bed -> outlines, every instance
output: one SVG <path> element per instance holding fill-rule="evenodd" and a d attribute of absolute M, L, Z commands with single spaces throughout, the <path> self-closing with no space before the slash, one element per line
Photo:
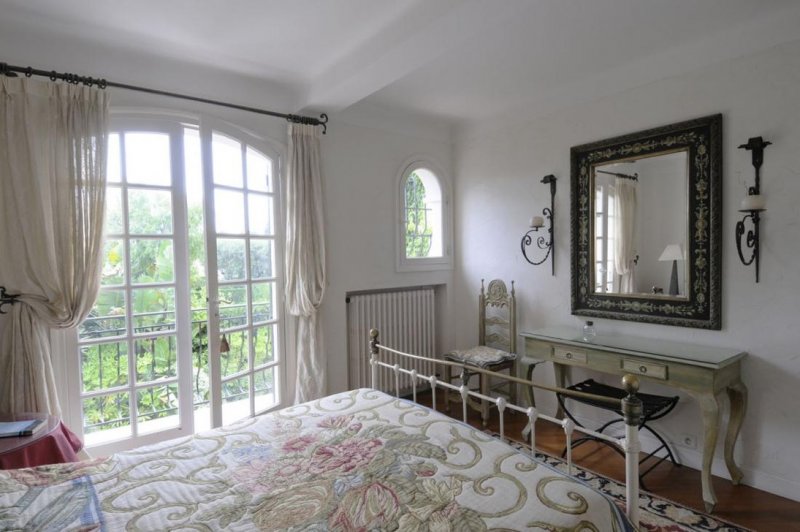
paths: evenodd
<path fill-rule="evenodd" d="M 415 403 L 371 389 L 359 388 L 192 436 L 89 461 L 0 472 L 0 529 L 5 530 L 376 530 L 583 530 L 622 531 L 634 529 L 622 511 L 604 495 L 471 426 Z"/>

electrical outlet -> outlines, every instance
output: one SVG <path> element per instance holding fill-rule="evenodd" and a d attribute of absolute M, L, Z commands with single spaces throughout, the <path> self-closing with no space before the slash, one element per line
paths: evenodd
<path fill-rule="evenodd" d="M 697 441 L 696 436 L 692 434 L 685 433 L 681 434 L 679 439 L 678 444 L 684 447 L 691 449 L 695 449 L 697 446 Z"/>

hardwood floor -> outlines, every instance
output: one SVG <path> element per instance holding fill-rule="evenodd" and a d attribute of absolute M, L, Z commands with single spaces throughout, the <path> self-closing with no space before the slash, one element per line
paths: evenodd
<path fill-rule="evenodd" d="M 800 503 L 744 485 L 734 486 L 727 479 L 712 477 L 718 500 L 714 515 L 742 526 L 761 532 L 777 532 L 800 531 Z M 645 477 L 648 490 L 659 496 L 697 510 L 705 512 L 700 487 L 700 471 L 687 467 L 677 467 L 668 462 L 662 462 Z M 573 456 L 575 463 L 587 469 L 620 481 L 624 481 L 624 460 L 606 445 L 589 442 L 574 449 Z M 541 420 L 537 425 L 537 450 L 559 457 L 565 441 L 562 427 Z M 513 412 L 505 418 L 505 436 L 518 441 L 522 440 L 521 432 L 528 420 L 525 416 Z M 481 428 L 479 412 L 470 409 L 469 418 L 470 425 Z M 488 429 L 499 432 L 497 411 L 493 411 Z M 453 403 L 449 415 L 461 420 L 461 405 Z M 430 393 L 421 393 L 418 397 L 419 403 L 430 407 Z M 439 411 L 443 411 L 442 405 L 436 405 Z"/>

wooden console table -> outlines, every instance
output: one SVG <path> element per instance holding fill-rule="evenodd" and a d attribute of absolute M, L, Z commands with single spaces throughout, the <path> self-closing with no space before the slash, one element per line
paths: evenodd
<path fill-rule="evenodd" d="M 701 478 L 703 499 L 708 512 L 712 511 L 717 501 L 711 481 L 711 467 L 716 446 L 720 422 L 719 405 L 721 395 L 726 392 L 730 401 L 730 417 L 727 424 L 724 449 L 725 462 L 734 485 L 740 482 L 743 473 L 735 463 L 733 454 L 735 445 L 744 417 L 747 401 L 747 389 L 741 380 L 741 360 L 747 353 L 738 350 L 692 345 L 676 342 L 624 336 L 598 335 L 590 343 L 583 341 L 578 328 L 556 327 L 521 333 L 525 341 L 525 355 L 554 362 L 557 386 L 566 387 L 566 369 L 574 366 L 616 375 L 635 374 L 641 379 L 685 391 L 699 403 L 702 412 L 704 435 Z"/>

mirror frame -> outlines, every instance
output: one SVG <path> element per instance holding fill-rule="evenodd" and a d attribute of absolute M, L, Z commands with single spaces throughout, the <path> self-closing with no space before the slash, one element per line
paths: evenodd
<path fill-rule="evenodd" d="M 577 146 L 571 148 L 571 304 L 573 315 L 635 321 L 687 327 L 721 330 L 722 191 L 722 114 L 717 114 Z M 689 171 L 688 225 L 690 237 L 687 252 L 687 284 L 689 291 L 687 299 L 664 296 L 594 293 L 592 285 L 592 265 L 591 260 L 593 227 L 591 178 L 594 166 L 639 155 L 651 156 L 682 149 L 688 149 Z"/>

